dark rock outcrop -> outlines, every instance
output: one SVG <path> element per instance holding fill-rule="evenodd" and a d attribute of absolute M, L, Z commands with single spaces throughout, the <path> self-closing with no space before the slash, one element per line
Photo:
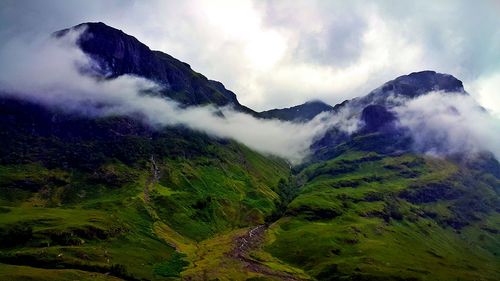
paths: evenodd
<path fill-rule="evenodd" d="M 222 83 L 208 79 L 203 75 L 192 70 L 188 64 L 180 61 L 165 53 L 152 50 L 134 37 L 101 22 L 96 23 L 84 23 L 71 28 L 62 30 L 53 34 L 57 37 L 63 36 L 71 30 L 78 29 L 84 29 L 77 42 L 78 46 L 97 63 L 98 67 L 92 70 L 94 74 L 107 78 L 114 78 L 126 74 L 147 78 L 154 81 L 163 87 L 162 94 L 185 105 L 197 105 L 212 104 L 218 106 L 230 105 L 241 111 L 253 114 L 255 113 L 239 103 L 235 94 L 225 88 Z"/>
<path fill-rule="evenodd" d="M 393 91 L 394 93 L 412 98 L 426 93 L 430 91 L 459 92 L 464 92 L 464 90 L 462 82 L 453 76 L 448 74 L 437 73 L 434 71 L 423 71 L 419 72 L 414 72 L 410 74 L 401 76 L 384 84 L 382 87 L 383 92 Z"/>
<path fill-rule="evenodd" d="M 350 104 L 358 106 L 362 108 L 368 105 L 373 104 L 389 106 L 399 105 L 402 99 L 414 98 L 425 94 L 432 91 L 441 91 L 447 93 L 455 93 L 466 94 L 462 82 L 453 76 L 448 74 L 444 74 L 433 71 L 423 71 L 419 72 L 414 72 L 407 75 L 404 75 L 385 83 L 380 87 L 374 90 L 364 97 L 357 98 L 350 101 Z"/>
<path fill-rule="evenodd" d="M 310 101 L 303 104 L 291 107 L 290 108 L 276 109 L 260 112 L 260 116 L 267 119 L 277 119 L 285 121 L 303 122 L 311 120 L 319 114 L 325 112 L 332 112 L 334 108 L 331 106 L 321 101 Z"/>
<path fill-rule="evenodd" d="M 336 105 L 332 109 L 333 113 L 343 110 L 349 111 L 349 118 L 354 118 L 360 120 L 358 130 L 351 135 L 336 128 L 327 131 L 325 135 L 315 140 L 311 146 L 313 153 L 313 158 L 322 159 L 336 156 L 343 147 L 338 145 L 348 141 L 359 149 L 375 150 L 381 153 L 401 152 L 407 150 L 411 142 L 405 128 L 398 126 L 397 115 L 391 110 L 396 106 L 402 105 L 406 101 L 432 91 L 437 91 L 467 95 L 461 81 L 451 75 L 438 73 L 434 71 L 423 71 L 401 76 L 384 84 L 380 87 L 372 91 L 368 95 L 348 100 Z M 364 134 L 377 133 L 379 135 L 368 138 L 361 138 Z"/>
<path fill-rule="evenodd" d="M 397 119 L 394 113 L 388 111 L 386 107 L 379 105 L 369 105 L 363 109 L 361 115 L 361 119 L 364 123 L 363 131 L 368 132 L 372 132 L 390 129 L 394 127 L 394 122 Z"/>

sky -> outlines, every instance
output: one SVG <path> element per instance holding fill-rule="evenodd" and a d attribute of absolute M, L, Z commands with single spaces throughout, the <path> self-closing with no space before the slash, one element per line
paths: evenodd
<path fill-rule="evenodd" d="M 162 51 L 190 64 L 193 69 L 212 79 L 220 81 L 236 93 L 241 103 L 257 110 L 292 106 L 313 99 L 319 99 L 331 104 L 365 94 L 387 81 L 411 72 L 429 69 L 451 74 L 463 81 L 466 89 L 483 106 L 496 116 L 500 116 L 500 18 L 500 1 L 485 0 L 477 1 L 448 0 L 432 1 L 325 1 L 318 0 L 288 1 L 233 0 L 139 1 L 129 0 L 85 1 L 47 0 L 43 1 L 3 0 L 0 4 L 0 48 L 15 38 L 34 38 L 84 22 L 101 21 L 134 36 L 151 48 Z"/>

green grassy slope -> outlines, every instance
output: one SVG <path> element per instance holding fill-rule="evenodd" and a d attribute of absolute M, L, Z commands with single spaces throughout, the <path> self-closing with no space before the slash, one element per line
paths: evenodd
<path fill-rule="evenodd" d="M 76 269 L 90 272 L 103 273 L 110 272 L 115 276 L 128 279 L 159 279 L 178 276 L 187 263 L 175 250 L 175 236 L 179 235 L 192 244 L 229 230 L 262 223 L 265 217 L 272 213 L 278 197 L 273 190 L 280 178 L 288 176 L 288 167 L 284 162 L 268 159 L 234 143 L 223 146 L 213 147 L 220 159 L 197 157 L 190 159 L 175 159 L 165 158 L 156 160 L 160 176 L 159 182 L 146 183 L 151 180 L 149 167 L 131 167 L 115 160 L 105 164 L 97 170 L 104 175 L 77 171 L 69 171 L 61 169 L 48 169 L 40 164 L 10 165 L 0 166 L 2 194 L 2 205 L 0 215 L 0 239 L 2 250 L 0 257 L 1 263 L 51 269 Z M 157 225 L 162 225 L 173 232 L 165 234 L 157 231 Z M 96 177 L 103 178 L 103 182 L 96 182 Z"/>
<path fill-rule="evenodd" d="M 132 120 L 114 117 L 92 120 L 70 117 L 61 118 L 63 123 L 51 121 L 44 111 L 33 110 L 30 116 L 10 108 L 0 111 L 0 117 L 7 115 L 0 127 L 0 261 L 2 280 L 23 280 L 27 278 L 61 280 L 100 278 L 104 280 L 119 278 L 129 280 L 161 280 L 178 279 L 182 271 L 191 265 L 196 258 L 193 251 L 201 240 L 211 239 L 234 230 L 263 223 L 265 218 L 274 212 L 280 199 L 276 191 L 280 179 L 289 177 L 289 165 L 281 160 L 263 156 L 235 142 L 217 139 L 178 128 L 153 131 Z"/>
<path fill-rule="evenodd" d="M 319 160 L 294 168 L 293 176 L 286 161 L 261 155 L 233 141 L 217 139 L 180 128 L 153 130 L 132 119 L 113 117 L 92 120 L 49 113 L 37 107 L 8 103 L 4 106 L 0 100 L 0 238 L 0 280 L 86 280 L 330 280 L 500 280 L 500 181 L 497 162 L 485 157 L 474 163 L 399 152 L 398 143 L 378 134 L 361 135 L 336 147 L 327 147 L 318 152 Z"/>
<path fill-rule="evenodd" d="M 297 196 L 288 206 L 285 216 L 272 225 L 266 239 L 265 250 L 288 264 L 301 268 L 319 280 L 498 280 L 500 276 L 500 199 L 500 181 L 491 175 L 471 170 L 443 159 L 406 154 L 394 156 L 382 155 L 373 152 L 349 150 L 330 160 L 311 165 L 300 172 L 298 176 L 304 183 Z"/>

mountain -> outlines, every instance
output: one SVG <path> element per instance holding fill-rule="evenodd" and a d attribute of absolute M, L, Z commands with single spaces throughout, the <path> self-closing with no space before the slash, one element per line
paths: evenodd
<path fill-rule="evenodd" d="M 420 96 L 432 91 L 439 91 L 447 93 L 453 93 L 466 94 L 461 81 L 451 75 L 447 74 L 438 73 L 434 71 L 420 71 L 401 76 L 395 79 L 385 83 L 380 87 L 374 90 L 364 97 L 356 98 L 351 101 L 351 104 L 356 104 L 359 106 L 365 106 L 371 104 L 375 104 L 389 106 L 393 106 L 398 104 L 398 99 L 413 98 Z"/>
<path fill-rule="evenodd" d="M 101 22 L 90 22 L 81 24 L 54 33 L 54 36 L 59 37 L 63 36 L 73 29 L 82 32 L 77 41 L 78 46 L 97 63 L 98 67 L 94 71 L 101 76 L 110 79 L 126 74 L 147 78 L 162 86 L 162 94 L 187 106 L 212 104 L 218 106 L 224 106 L 229 105 L 238 110 L 249 113 L 254 112 L 239 103 L 235 94 L 225 88 L 222 83 L 208 79 L 203 75 L 192 70 L 189 64 L 180 61 L 165 53 L 152 50 L 134 37 Z"/>
<path fill-rule="evenodd" d="M 403 101 L 433 91 L 466 94 L 461 81 L 449 75 L 426 71 L 398 77 L 366 95 L 332 107 L 321 102 L 311 102 L 291 108 L 262 112 L 262 117 L 303 123 L 320 113 L 347 110 L 344 117 L 359 121 L 359 129 L 349 135 L 337 127 L 329 130 L 311 145 L 311 157 L 296 167 L 279 158 L 258 153 L 233 140 L 218 138 L 182 127 L 152 127 L 136 116 L 113 116 L 101 117 L 78 115 L 13 96 L 0 96 L 0 280 L 404 280 L 500 280 L 500 164 L 490 152 L 482 151 L 470 157 L 427 155 L 411 149 L 412 138 L 398 124 L 398 116 L 391 110 Z M 111 79 L 123 74 L 131 74 L 155 80 L 164 87 L 162 93 L 189 106 L 205 104 L 238 106 L 236 97 L 218 88 L 219 95 L 209 91 L 215 83 L 194 72 L 184 63 L 154 51 L 122 32 L 100 23 L 89 24 L 79 41 L 80 47 L 99 62 L 100 79 Z M 55 33 L 61 37 L 68 30 Z"/>
<path fill-rule="evenodd" d="M 312 144 L 313 154 L 309 161 L 295 168 L 296 180 L 301 184 L 282 217 L 269 228 L 269 238 L 263 248 L 279 259 L 304 270 L 319 280 L 471 280 L 475 279 L 494 280 L 500 276 L 499 260 L 500 244 L 500 164 L 491 153 L 484 152 L 472 157 L 436 157 L 417 153 L 412 148 L 412 139 L 403 128 L 398 127 L 398 118 L 390 109 L 408 100 L 433 91 L 457 94 L 466 94 L 461 82 L 452 76 L 431 71 L 422 71 L 399 77 L 386 83 L 365 96 L 344 102 L 335 109 L 344 109 L 360 120 L 360 128 L 350 136 L 334 127 Z"/>
<path fill-rule="evenodd" d="M 359 114 L 366 106 L 375 105 L 390 107 L 396 106 L 401 99 L 414 98 L 432 91 L 439 91 L 447 93 L 457 93 L 466 94 L 461 81 L 451 75 L 439 73 L 427 70 L 427 71 L 414 72 L 407 75 L 403 75 L 385 83 L 380 87 L 370 92 L 368 95 L 345 101 L 333 107 L 321 101 L 310 101 L 303 104 L 288 108 L 267 110 L 259 113 L 260 117 L 271 119 L 277 119 L 285 121 L 304 122 L 311 120 L 317 115 L 323 112 L 335 112 L 347 106 L 357 110 Z"/>
<path fill-rule="evenodd" d="M 357 136 L 354 140 L 339 145 L 337 156 L 306 166 L 297 173 L 297 180 L 303 183 L 282 217 L 270 227 L 264 249 L 284 262 L 303 269 L 318 280 L 472 280 L 477 279 L 496 280 L 500 273 L 498 266 L 500 245 L 499 235 L 500 221 L 499 203 L 500 185 L 499 178 L 486 170 L 473 168 L 447 159 L 409 153 L 396 154 L 376 152 L 371 148 L 387 145 L 379 135 L 368 135 Z M 497 161 L 488 156 L 479 161 L 493 162 L 497 172 L 499 166 Z"/>
<path fill-rule="evenodd" d="M 182 128 L 152 128 L 133 118 L 121 117 L 91 118 L 71 115 L 27 101 L 2 98 L 0 102 L 0 227 L 0 280 L 65 280 L 69 279 L 102 280 L 167 280 L 177 277 L 186 266 L 203 257 L 197 253 L 205 248 L 212 251 L 209 245 L 203 246 L 201 241 L 215 240 L 225 233 L 264 223 L 275 211 L 280 199 L 278 183 L 287 181 L 290 175 L 288 164 L 282 160 L 261 155 L 234 141 L 218 139 Z M 193 268 L 195 276 L 199 276 L 201 268 Z"/>
<path fill-rule="evenodd" d="M 359 135 L 363 135 L 369 133 L 378 133 L 379 138 L 384 138 L 384 145 L 371 148 L 378 151 L 410 151 L 412 140 L 408 138 L 407 133 L 404 128 L 395 126 L 398 122 L 397 116 L 392 112 L 393 108 L 403 105 L 410 100 L 434 91 L 445 94 L 468 95 L 463 86 L 462 82 L 451 75 L 447 74 L 438 73 L 434 71 L 420 71 L 401 76 L 393 80 L 387 82 L 372 91 L 366 95 L 348 100 L 334 106 L 333 111 L 336 112 L 344 110 L 348 118 L 359 120 L 360 129 L 352 135 L 354 138 Z M 337 154 L 336 146 L 350 139 L 348 135 L 334 127 L 319 138 L 315 140 L 311 147 L 313 151 L 310 161 L 321 160 L 325 160 Z"/>
<path fill-rule="evenodd" d="M 284 121 L 302 122 L 306 122 L 312 120 L 316 116 L 321 113 L 326 112 L 333 112 L 333 107 L 321 101 L 310 101 L 303 104 L 291 107 L 290 108 L 276 109 L 260 112 L 259 115 L 260 117 L 270 119 L 278 119 Z"/>

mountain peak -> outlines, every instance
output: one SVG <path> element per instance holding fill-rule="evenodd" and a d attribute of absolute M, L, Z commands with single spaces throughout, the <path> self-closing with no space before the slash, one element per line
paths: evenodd
<path fill-rule="evenodd" d="M 80 27 L 83 26 L 99 28 L 104 28 L 118 31 L 122 31 L 120 30 L 115 28 L 108 25 L 103 22 L 84 22 L 86 23 L 81 23 L 73 27 L 74 28 Z"/>
<path fill-rule="evenodd" d="M 123 75 L 132 75 L 142 77 L 154 81 L 163 88 L 162 95 L 187 106 L 211 104 L 218 106 L 230 105 L 241 111 L 254 114 L 253 111 L 241 105 L 232 91 L 228 90 L 219 82 L 208 79 L 203 75 L 192 70 L 189 64 L 183 62 L 165 53 L 152 50 L 147 46 L 134 37 L 116 28 L 109 26 L 102 22 L 87 22 L 53 33 L 57 37 L 61 37 L 71 30 L 86 28 L 76 42 L 81 50 L 93 59 L 98 65 L 98 69 L 91 69 L 106 78 L 113 78 Z"/>
<path fill-rule="evenodd" d="M 318 99 L 314 99 L 312 100 L 307 101 L 302 105 L 324 105 L 329 106 L 328 104 Z"/>
<path fill-rule="evenodd" d="M 393 80 L 387 82 L 380 87 L 369 94 L 385 94 L 383 95 L 391 94 L 398 96 L 413 98 L 427 93 L 431 91 L 456 92 L 465 93 L 462 81 L 449 74 L 444 74 L 429 70 L 424 70 L 426 71 L 415 72 L 405 75 L 400 76 Z"/>
<path fill-rule="evenodd" d="M 57 37 L 63 36 L 71 30 L 77 30 L 84 29 L 83 36 L 78 40 L 89 40 L 92 35 L 98 35 L 105 34 L 113 37 L 109 39 L 115 38 L 119 36 L 122 37 L 126 37 L 135 39 L 138 43 L 143 45 L 149 49 L 145 44 L 143 44 L 137 39 L 133 36 L 127 34 L 121 30 L 108 25 L 103 22 L 84 22 L 86 23 L 81 23 L 69 28 L 58 31 L 53 34 Z"/>
<path fill-rule="evenodd" d="M 260 116 L 264 118 L 275 119 L 279 119 L 285 121 L 295 121 L 297 122 L 308 121 L 312 119 L 320 113 L 333 110 L 333 107 L 324 102 L 320 100 L 311 100 L 302 104 L 288 108 L 276 109 L 261 112 Z"/>
<path fill-rule="evenodd" d="M 392 106 L 398 104 L 398 98 L 414 98 L 425 94 L 432 91 L 440 91 L 450 93 L 457 93 L 466 94 L 462 81 L 449 74 L 444 74 L 429 70 L 425 70 L 426 71 L 413 72 L 409 74 L 400 76 L 392 80 L 385 83 L 381 86 L 371 92 L 366 96 L 354 99 L 351 104 L 357 105 L 362 108 L 368 105 L 373 104 Z"/>
<path fill-rule="evenodd" d="M 424 70 L 426 71 L 414 72 L 397 78 L 384 84 L 383 88 L 385 91 L 392 90 L 400 94 L 411 97 L 414 97 L 430 91 L 459 92 L 464 92 L 463 84 L 460 80 L 449 74 L 438 73 L 430 70 Z"/>
<path fill-rule="evenodd" d="M 68 29 L 77 29 L 83 27 L 85 27 L 91 29 L 105 29 L 112 30 L 116 31 L 123 32 L 123 31 L 108 25 L 103 22 L 83 22 L 85 23 L 81 23 L 70 28 Z"/>

